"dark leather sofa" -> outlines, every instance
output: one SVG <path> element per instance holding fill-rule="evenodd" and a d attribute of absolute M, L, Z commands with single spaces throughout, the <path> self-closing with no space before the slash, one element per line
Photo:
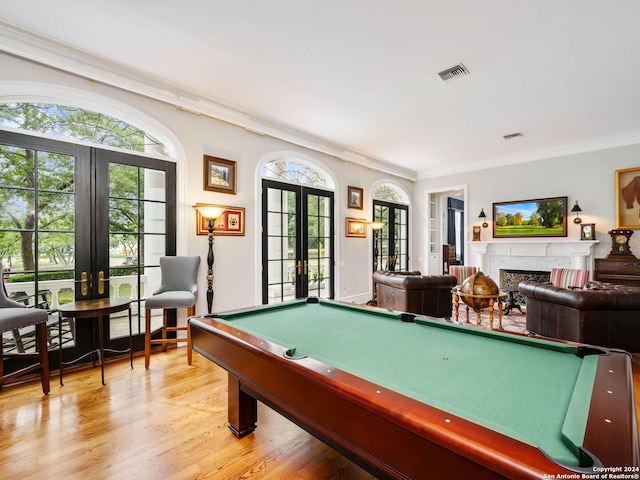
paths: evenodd
<path fill-rule="evenodd" d="M 456 284 L 456 277 L 452 275 L 441 275 L 423 276 L 419 271 L 405 272 L 393 272 L 375 271 L 372 278 L 377 287 L 377 306 L 387 309 L 441 318 L 450 318 L 452 314 L 452 297 L 451 290 Z"/>
<path fill-rule="evenodd" d="M 519 284 L 519 292 L 526 298 L 526 327 L 529 332 L 539 335 L 612 348 L 618 348 L 634 353 L 640 352 L 640 288 L 620 285 L 599 285 L 594 282 L 586 285 L 585 289 L 574 290 L 555 287 L 549 284 L 524 281 Z"/>

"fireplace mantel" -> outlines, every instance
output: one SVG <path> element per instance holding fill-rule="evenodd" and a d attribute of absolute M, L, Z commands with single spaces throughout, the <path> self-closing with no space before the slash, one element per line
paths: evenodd
<path fill-rule="evenodd" d="M 500 279 L 500 269 L 511 269 L 549 271 L 554 267 L 565 268 L 575 268 L 592 270 L 594 246 L 600 241 L 575 241 L 551 238 L 552 239 L 510 239 L 476 242 L 470 243 L 470 249 L 474 254 L 478 268 L 494 280 Z"/>

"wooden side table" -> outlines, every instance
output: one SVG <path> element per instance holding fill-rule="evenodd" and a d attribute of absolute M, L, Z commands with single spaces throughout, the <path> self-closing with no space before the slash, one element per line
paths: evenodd
<path fill-rule="evenodd" d="M 84 318 L 97 318 L 98 336 L 98 347 L 95 349 L 95 333 L 96 323 L 92 322 L 92 337 L 93 349 L 89 352 L 76 359 L 65 363 L 68 365 L 75 363 L 90 355 L 96 354 L 101 367 L 102 384 L 106 385 L 104 378 L 104 351 L 116 353 L 126 353 L 127 349 L 122 351 L 109 349 L 104 349 L 103 329 L 104 317 L 117 312 L 128 310 L 129 322 L 129 329 L 130 349 L 129 347 L 131 369 L 133 366 L 133 349 L 132 326 L 131 301 L 124 299 L 98 298 L 100 299 L 83 300 L 62 305 L 58 307 L 59 319 L 59 328 L 58 332 L 59 340 L 60 385 L 63 385 L 62 337 L 62 318 L 75 318 L 76 320 Z"/>
<path fill-rule="evenodd" d="M 490 324 L 490 328 L 493 329 L 494 315 L 494 308 L 496 301 L 498 305 L 499 319 L 499 328 L 503 329 L 502 323 L 503 311 L 503 302 L 508 294 L 500 291 L 496 294 L 485 294 L 485 295 L 461 292 L 460 287 L 457 287 L 452 289 L 453 300 L 455 308 L 456 321 L 459 321 L 459 313 L 458 311 L 461 298 L 482 299 L 488 299 L 489 306 L 488 307 Z M 481 309 L 476 310 L 477 316 L 477 325 L 481 325 Z M 469 323 L 469 304 L 466 307 L 466 322 Z"/>

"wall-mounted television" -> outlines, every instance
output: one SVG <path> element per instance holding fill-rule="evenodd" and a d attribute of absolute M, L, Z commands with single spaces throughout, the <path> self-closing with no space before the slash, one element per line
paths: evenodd
<path fill-rule="evenodd" d="M 550 237 L 567 237 L 567 196 L 550 198 L 493 203 L 493 238 Z"/>

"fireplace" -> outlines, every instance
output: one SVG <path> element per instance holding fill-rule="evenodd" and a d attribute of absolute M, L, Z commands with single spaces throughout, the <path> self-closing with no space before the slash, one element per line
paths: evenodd
<path fill-rule="evenodd" d="M 521 307 L 525 305 L 525 298 L 518 291 L 518 286 L 521 281 L 529 281 L 542 283 L 550 281 L 550 271 L 515 270 L 513 269 L 500 269 L 500 289 L 509 293 L 505 306 L 504 314 L 509 314 L 513 308 L 517 309 L 522 313 L 524 313 Z"/>
<path fill-rule="evenodd" d="M 550 271 L 513 270 L 511 269 L 500 269 L 500 288 L 505 291 L 518 291 L 518 285 L 521 281 L 546 282 L 550 282 Z"/>

